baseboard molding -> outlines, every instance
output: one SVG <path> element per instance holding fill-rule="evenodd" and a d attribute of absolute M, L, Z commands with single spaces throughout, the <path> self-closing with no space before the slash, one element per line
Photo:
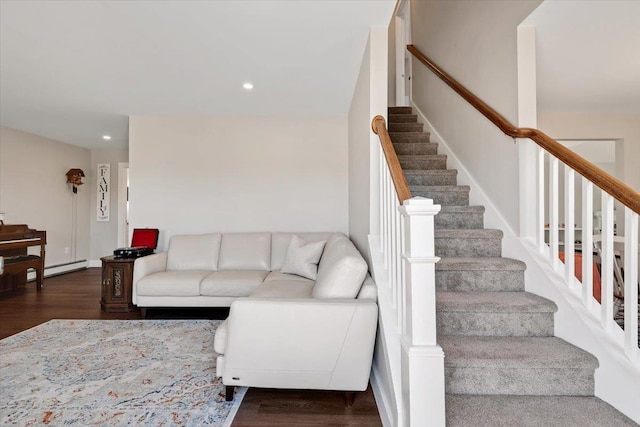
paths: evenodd
<path fill-rule="evenodd" d="M 370 382 L 380 417 L 384 427 L 394 427 L 393 419 L 390 415 L 392 407 L 389 401 L 389 397 L 388 392 L 382 381 L 380 379 L 380 375 L 374 365 L 372 369 L 370 377 Z"/>
<path fill-rule="evenodd" d="M 384 261 L 379 251 L 380 243 L 378 236 L 369 235 L 368 239 L 372 265 L 373 267 L 371 273 L 378 290 L 378 314 L 379 318 L 378 333 L 376 340 L 376 348 L 370 378 L 372 388 L 383 426 L 388 427 L 395 427 L 404 416 L 401 392 L 401 380 L 400 337 L 394 329 L 392 319 L 394 315 L 390 306 L 385 302 L 391 299 L 387 282 L 387 275 L 384 269 Z"/>
<path fill-rule="evenodd" d="M 102 262 L 99 260 L 90 260 L 89 263 L 88 267 L 92 268 L 96 267 L 100 267 L 102 266 Z"/>
<path fill-rule="evenodd" d="M 45 267 L 44 273 L 44 277 L 46 278 L 84 269 L 88 267 L 88 260 L 80 260 L 78 261 Z M 27 280 L 32 281 L 36 279 L 36 275 L 35 271 L 30 271 L 27 275 Z"/>

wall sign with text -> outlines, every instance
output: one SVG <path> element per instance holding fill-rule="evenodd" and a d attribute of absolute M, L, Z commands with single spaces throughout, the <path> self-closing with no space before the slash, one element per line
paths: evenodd
<path fill-rule="evenodd" d="M 97 221 L 110 221 L 110 164 L 97 164 Z"/>

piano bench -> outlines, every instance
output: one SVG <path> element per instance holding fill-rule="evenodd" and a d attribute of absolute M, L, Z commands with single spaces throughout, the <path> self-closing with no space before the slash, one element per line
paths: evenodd
<path fill-rule="evenodd" d="M 40 276 L 39 270 L 41 267 L 41 257 L 36 255 L 22 255 L 18 256 L 4 257 L 4 270 L 3 275 L 13 275 L 23 273 L 28 269 L 31 268 L 35 269 L 37 276 Z M 37 277 L 37 290 L 41 290 L 42 284 L 42 278 Z"/>

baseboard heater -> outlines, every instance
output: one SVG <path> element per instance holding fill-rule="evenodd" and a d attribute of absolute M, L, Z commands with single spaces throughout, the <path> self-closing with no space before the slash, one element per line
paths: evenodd
<path fill-rule="evenodd" d="M 44 270 L 44 277 L 46 278 L 84 269 L 88 268 L 88 262 L 86 259 L 67 263 L 49 266 L 46 266 Z M 36 276 L 35 271 L 30 270 L 27 275 L 27 280 L 31 281 L 35 280 Z"/>

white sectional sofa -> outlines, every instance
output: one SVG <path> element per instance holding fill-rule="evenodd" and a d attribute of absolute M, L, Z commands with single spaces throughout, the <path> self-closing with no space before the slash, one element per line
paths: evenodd
<path fill-rule="evenodd" d="M 367 387 L 377 326 L 376 286 L 367 272 L 367 264 L 350 240 L 343 233 L 226 233 L 173 236 L 167 251 L 138 259 L 134 265 L 133 302 L 144 310 L 148 307 L 230 307 L 229 317 L 216 331 L 214 347 L 217 354 L 217 373 L 228 387 L 226 396 L 231 399 L 234 386 L 243 386 L 361 391 Z M 292 270 L 304 275 L 290 274 Z"/>

